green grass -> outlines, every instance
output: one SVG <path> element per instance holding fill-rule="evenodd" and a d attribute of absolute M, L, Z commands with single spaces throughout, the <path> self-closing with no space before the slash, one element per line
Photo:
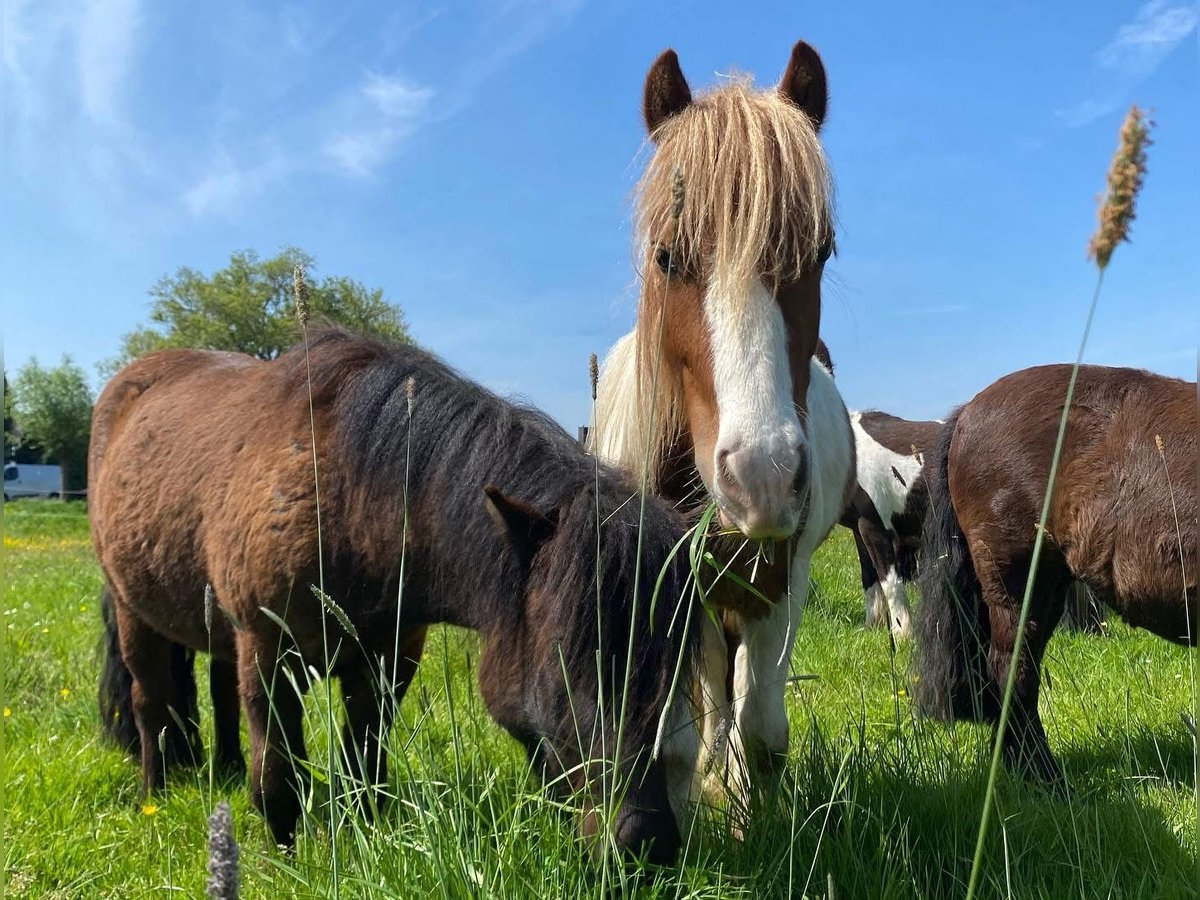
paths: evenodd
<path fill-rule="evenodd" d="M 294 858 L 273 850 L 241 784 L 212 783 L 207 767 L 174 773 L 151 815 L 142 809 L 136 765 L 100 741 L 96 709 L 100 582 L 81 505 L 20 501 L 5 506 L 4 668 L 4 864 L 8 895 L 31 897 L 199 896 L 205 884 L 206 818 L 218 800 L 230 800 L 243 856 L 243 896 L 568 896 L 597 894 L 601 879 L 568 813 L 538 792 L 519 749 L 487 716 L 472 680 L 478 645 L 472 635 L 449 628 L 432 631 L 423 665 L 390 739 L 392 801 L 378 824 L 367 824 L 342 805 L 331 811 L 318 798 Z M 679 868 L 641 879 L 643 895 L 713 897 L 826 896 L 831 884 L 836 897 L 944 897 L 965 893 L 989 761 L 986 730 L 971 725 L 949 729 L 914 719 L 904 683 L 908 648 L 892 659 L 886 634 L 864 631 L 856 559 L 848 533 L 839 528 L 814 564 L 815 589 L 798 635 L 794 670 L 819 676 L 788 689 L 793 734 L 790 765 L 774 806 L 755 819 L 743 843 L 732 840 L 716 814 L 698 822 Z M 1192 802 L 1192 743 L 1179 718 L 1188 705 L 1189 657 L 1179 648 L 1114 622 L 1104 638 L 1059 634 L 1050 646 L 1042 711 L 1055 749 L 1071 780 L 1069 798 L 1054 798 L 1004 776 L 996 793 L 1000 817 L 988 837 L 983 896 L 1197 897 L 1197 831 Z M 309 696 L 307 730 L 318 784 L 325 766 L 324 689 Z"/>

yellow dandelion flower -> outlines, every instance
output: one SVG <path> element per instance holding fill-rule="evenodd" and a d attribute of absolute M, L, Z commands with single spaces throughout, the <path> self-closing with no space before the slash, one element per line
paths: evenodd
<path fill-rule="evenodd" d="M 68 699 L 71 693 L 70 688 L 60 688 L 60 696 L 64 699 Z"/>
<path fill-rule="evenodd" d="M 907 692 L 905 688 L 900 688 L 897 692 L 897 697 L 902 698 L 907 697 Z"/>
<path fill-rule="evenodd" d="M 143 816 L 152 816 L 156 814 L 159 808 L 157 805 L 149 803 L 142 805 L 141 812 Z"/>
<path fill-rule="evenodd" d="M 12 714 L 9 707 L 5 706 L 3 709 L 3 718 L 10 718 Z"/>

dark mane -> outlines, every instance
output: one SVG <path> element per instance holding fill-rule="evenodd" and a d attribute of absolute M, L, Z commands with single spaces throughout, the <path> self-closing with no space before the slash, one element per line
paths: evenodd
<path fill-rule="evenodd" d="M 597 648 L 609 671 L 624 672 L 639 544 L 640 496 L 627 478 L 586 454 L 572 437 L 544 413 L 505 400 L 457 374 L 431 354 L 412 346 L 389 345 L 332 328 L 319 331 L 309 342 L 314 396 L 329 396 L 333 430 L 345 482 L 330 487 L 346 493 L 375 538 L 391 538 L 373 554 L 381 563 L 399 560 L 404 510 L 436 502 L 442 514 L 419 517 L 423 528 L 435 531 L 411 537 L 430 555 L 430 596 L 466 591 L 497 606 L 524 602 L 524 578 L 541 579 L 556 602 L 541 610 L 550 639 L 561 648 L 568 677 L 595 680 Z M 683 532 L 683 523 L 662 502 L 647 498 L 640 536 L 641 564 L 635 625 L 640 656 L 633 665 L 659 674 L 657 679 L 631 678 L 629 708 L 648 713 L 647 720 L 626 724 L 640 742 L 652 737 L 680 653 L 694 661 L 700 632 L 693 603 L 679 616 L 675 607 L 685 588 L 687 566 L 682 557 L 671 562 L 652 614 L 651 596 L 662 567 Z M 488 514 L 483 488 L 491 484 L 555 522 L 555 531 L 527 574 Z M 306 379 L 302 347 L 283 357 L 301 386 Z M 603 623 L 597 623 L 597 562 L 603 607 Z M 495 608 L 489 618 L 504 622 L 511 610 Z M 618 676 L 605 692 L 619 697 L 622 685 Z"/>

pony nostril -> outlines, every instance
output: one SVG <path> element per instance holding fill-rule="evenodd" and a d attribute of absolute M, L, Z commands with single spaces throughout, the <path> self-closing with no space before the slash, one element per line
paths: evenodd
<path fill-rule="evenodd" d="M 722 493 L 729 499 L 742 504 L 746 499 L 746 493 L 735 472 L 735 452 L 728 449 L 722 449 L 717 451 L 716 460 L 716 481 Z"/>

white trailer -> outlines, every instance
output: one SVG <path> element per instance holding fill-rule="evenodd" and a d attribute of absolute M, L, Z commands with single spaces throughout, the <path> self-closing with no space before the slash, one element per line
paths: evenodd
<path fill-rule="evenodd" d="M 3 500 L 15 499 L 19 497 L 48 497 L 57 498 L 61 489 L 61 467 L 56 465 L 32 465 L 9 462 L 4 465 L 3 476 Z"/>

